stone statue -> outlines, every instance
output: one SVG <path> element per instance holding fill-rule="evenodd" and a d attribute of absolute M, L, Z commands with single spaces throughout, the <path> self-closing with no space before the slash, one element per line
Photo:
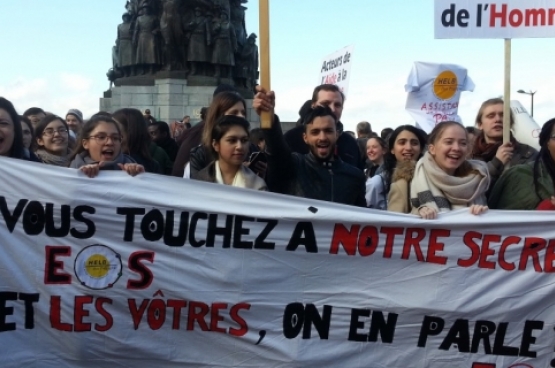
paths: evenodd
<path fill-rule="evenodd" d="M 245 10 L 248 9 L 240 4 L 245 1 L 237 0 L 230 0 L 231 4 L 230 11 L 230 19 L 236 34 L 237 43 L 240 50 L 246 42 L 247 34 L 245 22 Z"/>
<path fill-rule="evenodd" d="M 184 48 L 180 45 L 184 40 L 184 35 L 182 25 L 181 16 L 178 11 L 178 7 L 177 0 L 164 0 L 160 22 L 160 28 L 164 43 L 165 65 L 165 69 L 168 70 L 180 69 L 185 66 L 186 62 L 185 63 Z"/>
<path fill-rule="evenodd" d="M 204 75 L 206 72 L 206 65 L 209 61 L 209 49 L 208 47 L 211 43 L 211 35 L 210 26 L 207 17 L 202 13 L 202 9 L 200 7 L 196 7 L 194 13 L 194 18 L 186 27 L 191 33 L 189 40 L 187 56 L 188 61 L 191 63 L 190 75 Z"/>
<path fill-rule="evenodd" d="M 246 43 L 241 52 L 241 58 L 244 63 L 245 83 L 244 88 L 252 89 L 256 86 L 259 75 L 258 71 L 259 61 L 259 54 L 258 47 L 256 44 L 256 34 L 252 33 L 248 38 Z"/>
<path fill-rule="evenodd" d="M 229 21 L 227 13 L 223 12 L 220 15 L 220 20 L 214 22 L 213 27 L 214 47 L 213 45 L 211 62 L 215 67 L 215 78 L 231 78 L 231 69 L 235 64 L 235 59 L 234 55 L 238 50 L 236 37 L 234 29 Z"/>
<path fill-rule="evenodd" d="M 147 6 L 139 10 L 139 15 L 135 24 L 133 39 L 133 44 L 136 48 L 135 64 L 136 64 L 140 74 L 153 74 L 160 65 L 161 63 L 160 53 L 158 40 L 159 28 L 158 20 L 151 12 L 151 7 Z"/>
<path fill-rule="evenodd" d="M 132 40 L 131 21 L 131 15 L 128 13 L 124 13 L 122 17 L 123 23 L 118 25 L 115 52 L 115 64 L 114 68 L 118 69 L 123 77 L 129 77 L 132 73 L 132 69 L 134 64 Z"/>

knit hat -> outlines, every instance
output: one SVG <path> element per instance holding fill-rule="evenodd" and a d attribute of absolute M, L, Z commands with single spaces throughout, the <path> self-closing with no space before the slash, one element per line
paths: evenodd
<path fill-rule="evenodd" d="M 76 117 L 81 122 L 79 123 L 83 123 L 83 115 L 81 111 L 77 109 L 71 109 L 67 112 L 66 116 L 67 118 L 67 115 L 72 115 Z"/>

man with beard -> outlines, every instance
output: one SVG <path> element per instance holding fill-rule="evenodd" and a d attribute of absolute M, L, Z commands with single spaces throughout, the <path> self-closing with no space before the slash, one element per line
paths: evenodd
<path fill-rule="evenodd" d="M 271 190 L 295 196 L 365 207 L 365 178 L 362 171 L 346 163 L 335 153 L 338 136 L 337 129 L 337 117 L 326 103 L 324 106 L 316 105 L 308 111 L 303 120 L 303 139 L 309 150 L 308 154 L 292 153 L 284 140 L 279 119 L 275 115 L 271 129 L 264 130 L 268 157 L 268 170 L 266 176 L 266 181 Z M 263 111 L 273 111 L 275 100 L 273 92 L 267 92 L 259 86 L 253 104 L 254 108 L 259 115 Z"/>

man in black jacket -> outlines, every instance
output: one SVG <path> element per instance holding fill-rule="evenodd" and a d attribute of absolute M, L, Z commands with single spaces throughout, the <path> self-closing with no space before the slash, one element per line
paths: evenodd
<path fill-rule="evenodd" d="M 268 170 L 266 178 L 269 187 L 274 188 L 283 193 L 303 197 L 365 207 L 365 178 L 362 171 L 344 162 L 340 157 L 335 154 L 337 138 L 336 126 L 337 122 L 336 116 L 328 106 L 315 106 L 304 118 L 304 128 L 303 139 L 309 150 L 307 154 L 292 153 L 285 142 L 279 121 L 275 115 L 271 130 L 265 129 L 266 148 L 268 153 Z M 273 111 L 275 103 L 273 92 L 268 92 L 257 86 L 258 91 L 253 102 L 253 107 L 259 114 L 263 111 Z"/>

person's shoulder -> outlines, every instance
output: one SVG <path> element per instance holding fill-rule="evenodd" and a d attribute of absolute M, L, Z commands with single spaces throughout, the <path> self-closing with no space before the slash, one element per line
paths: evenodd
<path fill-rule="evenodd" d="M 522 159 L 526 160 L 535 158 L 535 157 L 538 153 L 538 151 L 534 148 L 528 145 L 523 143 L 519 143 L 518 146 L 518 152 Z"/>
<path fill-rule="evenodd" d="M 416 161 L 400 161 L 396 166 L 393 172 L 392 178 L 391 182 L 394 183 L 400 180 L 404 180 L 408 183 L 410 183 L 414 177 L 414 173 L 416 165 Z"/>
<path fill-rule="evenodd" d="M 354 177 L 361 180 L 366 181 L 366 178 L 363 171 L 350 164 L 346 163 L 346 162 L 342 160 L 339 162 L 339 166 L 341 170 L 341 172 Z"/>

